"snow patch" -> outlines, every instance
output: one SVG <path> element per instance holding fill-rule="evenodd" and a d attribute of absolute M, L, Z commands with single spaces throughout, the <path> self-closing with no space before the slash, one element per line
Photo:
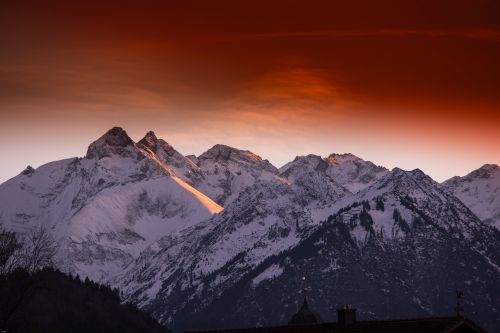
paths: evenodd
<path fill-rule="evenodd" d="M 252 280 L 252 286 L 255 287 L 263 281 L 269 279 L 273 279 L 279 276 L 283 273 L 284 269 L 284 268 L 278 265 L 274 264 L 273 264 L 266 269 Z"/>

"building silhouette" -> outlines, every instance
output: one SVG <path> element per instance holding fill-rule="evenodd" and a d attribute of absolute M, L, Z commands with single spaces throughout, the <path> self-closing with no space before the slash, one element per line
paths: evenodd
<path fill-rule="evenodd" d="M 210 330 L 196 333 L 338 333 L 437 333 L 487 333 L 481 327 L 465 317 L 458 311 L 456 316 L 444 317 L 435 317 L 389 320 L 378 320 L 358 321 L 356 317 L 356 310 L 348 304 L 337 310 L 337 322 L 322 322 L 321 318 L 315 311 L 310 308 L 306 292 L 304 289 L 304 296 L 302 305 L 297 312 L 289 320 L 288 325 L 267 327 L 242 328 L 238 329 Z"/>

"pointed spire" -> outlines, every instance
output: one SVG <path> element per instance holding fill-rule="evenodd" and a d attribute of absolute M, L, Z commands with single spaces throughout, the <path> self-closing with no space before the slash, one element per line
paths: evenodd
<path fill-rule="evenodd" d="M 456 305 L 455 309 L 457 318 L 462 316 L 463 308 L 461 305 L 461 300 L 464 296 L 464 295 L 463 291 L 457 290 L 456 291 Z"/>
<path fill-rule="evenodd" d="M 307 298 L 307 291 L 305 287 L 303 290 L 303 303 L 302 308 L 307 309 L 309 308 Z"/>
<path fill-rule="evenodd" d="M 307 296 L 308 289 L 306 285 L 306 280 L 305 276 L 301 278 L 302 281 L 303 303 L 301 307 L 296 314 L 293 315 L 289 322 L 289 325 L 297 325 L 312 324 L 316 324 L 321 323 L 321 319 L 319 315 L 310 309 L 309 306 Z"/>
<path fill-rule="evenodd" d="M 307 295 L 306 278 L 304 275 L 302 278 L 302 285 L 303 299 L 303 303 L 302 308 L 306 309 L 310 308 L 308 306 Z"/>

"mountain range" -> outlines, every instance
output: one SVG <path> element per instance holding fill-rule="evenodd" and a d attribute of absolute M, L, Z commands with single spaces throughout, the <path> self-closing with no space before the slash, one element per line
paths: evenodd
<path fill-rule="evenodd" d="M 310 304 L 327 320 L 333 320 L 335 308 L 347 303 L 356 305 L 360 318 L 367 319 L 449 314 L 453 312 L 455 289 L 463 290 L 466 296 L 464 307 L 467 315 L 489 329 L 500 328 L 500 171 L 498 165 L 486 165 L 463 177 L 454 177 L 440 184 L 420 170 L 387 169 L 350 154 L 332 154 L 325 158 L 315 155 L 299 156 L 279 169 L 254 153 L 218 144 L 199 156 L 184 156 L 151 131 L 135 143 L 122 128 L 115 127 L 91 144 L 85 157 L 52 162 L 35 169 L 28 167 L 17 176 L 0 185 L 0 225 L 22 234 L 36 226 L 45 226 L 59 243 L 57 266 L 61 269 L 120 289 L 125 300 L 132 302 L 175 330 L 199 329 L 282 324 L 298 309 L 304 276 L 310 291 Z"/>

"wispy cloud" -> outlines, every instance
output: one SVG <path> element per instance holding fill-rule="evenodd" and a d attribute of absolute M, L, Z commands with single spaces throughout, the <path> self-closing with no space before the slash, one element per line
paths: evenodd
<path fill-rule="evenodd" d="M 342 122 L 347 118 L 356 117 L 355 113 L 350 112 L 357 104 L 353 101 L 343 96 L 338 86 L 320 69 L 312 68 L 303 64 L 291 67 L 287 66 L 281 67 L 264 74 L 250 81 L 245 85 L 241 87 L 241 91 L 220 105 L 218 112 L 220 118 L 238 128 L 238 133 L 242 133 L 248 130 L 255 136 L 263 135 L 269 137 L 283 137 L 301 132 L 306 133 L 323 126 L 325 122 L 335 121 Z"/>
<path fill-rule="evenodd" d="M 290 31 L 276 32 L 253 34 L 249 34 L 236 37 L 231 40 L 246 39 L 267 39 L 290 38 L 313 37 L 335 38 L 352 37 L 417 37 L 440 38 L 461 38 L 476 39 L 500 42 L 500 30 L 496 29 L 483 28 L 467 29 L 394 29 L 388 28 L 386 29 L 359 29 L 337 30 L 301 31 Z"/>
<path fill-rule="evenodd" d="M 272 105 L 283 105 L 318 108 L 322 105 L 326 104 L 338 106 L 345 106 L 352 103 L 342 96 L 337 85 L 321 70 L 302 66 L 293 66 L 295 67 L 278 68 L 259 77 L 247 83 L 240 97 L 253 104 Z"/>

